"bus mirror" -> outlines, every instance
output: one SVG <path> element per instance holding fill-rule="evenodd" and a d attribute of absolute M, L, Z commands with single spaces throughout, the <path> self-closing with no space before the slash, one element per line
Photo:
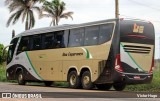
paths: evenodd
<path fill-rule="evenodd" d="M 6 48 L 7 48 L 13 45 L 14 44 L 11 44 L 6 46 L 3 48 L 2 55 L 3 58 L 5 53 Z"/>

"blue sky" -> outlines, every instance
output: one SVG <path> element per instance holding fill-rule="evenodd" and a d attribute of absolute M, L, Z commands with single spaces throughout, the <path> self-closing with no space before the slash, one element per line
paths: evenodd
<path fill-rule="evenodd" d="M 63 18 L 60 22 L 60 24 L 74 24 L 87 22 L 101 20 L 113 18 L 115 17 L 115 0 L 63 0 L 66 4 L 66 11 L 72 11 L 74 12 L 73 16 L 73 20 L 69 19 L 68 20 L 64 19 Z M 140 19 L 147 20 L 153 23 L 155 28 L 155 34 L 156 32 L 155 39 L 156 43 L 155 52 L 155 58 L 160 58 L 159 48 L 160 44 L 159 40 L 160 36 L 160 0 L 119 0 L 120 17 L 123 18 L 127 18 Z M 12 28 L 13 29 L 15 29 L 17 35 L 18 34 L 24 31 L 24 23 L 23 25 L 20 19 L 18 22 L 18 23 L 12 26 L 12 25 L 7 28 L 6 25 L 9 15 L 10 17 L 9 11 L 5 5 L 4 6 L 4 1 L 6 0 L 0 0 L 0 15 L 1 13 L 0 20 L 0 43 L 5 44 L 3 45 L 8 45 L 11 39 Z M 51 19 L 46 18 L 42 19 L 38 19 L 38 17 L 36 13 L 35 15 L 36 19 L 36 23 L 34 28 L 48 27 L 50 23 Z"/>

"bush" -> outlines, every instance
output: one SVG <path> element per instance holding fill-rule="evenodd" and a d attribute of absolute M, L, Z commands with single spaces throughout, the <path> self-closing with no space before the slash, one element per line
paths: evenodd
<path fill-rule="evenodd" d="M 6 78 L 5 65 L 3 62 L 0 66 L 0 82 L 6 82 L 7 81 Z"/>
<path fill-rule="evenodd" d="M 3 51 L 4 45 L 2 44 L 0 44 L 0 64 L 1 64 L 6 61 L 7 55 L 6 49 L 3 55 Z"/>

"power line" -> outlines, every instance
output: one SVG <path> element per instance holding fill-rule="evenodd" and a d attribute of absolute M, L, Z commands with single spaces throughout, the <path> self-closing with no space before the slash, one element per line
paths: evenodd
<path fill-rule="evenodd" d="M 120 14 L 119 15 L 121 16 L 134 19 L 141 19 L 136 17 L 126 15 Z M 148 20 L 148 21 L 160 23 L 160 21 L 156 20 Z"/>
<path fill-rule="evenodd" d="M 143 3 L 138 2 L 133 0 L 127 0 L 129 1 L 142 6 L 153 9 L 159 11 L 160 11 L 160 9 L 153 7 L 149 5 L 147 5 Z"/>

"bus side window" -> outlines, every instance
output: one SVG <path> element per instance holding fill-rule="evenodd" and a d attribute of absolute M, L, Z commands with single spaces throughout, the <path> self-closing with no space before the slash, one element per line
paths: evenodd
<path fill-rule="evenodd" d="M 19 45 L 18 48 L 17 54 L 18 54 L 24 51 L 29 51 L 30 50 L 29 46 L 30 42 L 29 41 L 29 37 L 22 37 Z"/>
<path fill-rule="evenodd" d="M 74 28 L 76 29 L 71 29 L 70 32 L 69 41 L 69 45 L 67 46 L 71 47 L 78 46 L 83 46 L 84 34 L 84 28 Z"/>
<path fill-rule="evenodd" d="M 86 27 L 85 30 L 85 36 L 84 45 L 86 46 L 93 45 L 97 45 L 98 43 L 99 27 L 100 26 L 88 26 L 90 27 Z"/>
<path fill-rule="evenodd" d="M 63 38 L 64 34 L 64 31 L 58 31 L 60 32 L 55 32 L 54 36 L 55 34 L 54 47 L 57 48 L 64 48 L 65 47 L 64 40 L 64 36 Z"/>
<path fill-rule="evenodd" d="M 33 50 L 40 50 L 42 47 L 42 42 L 41 35 L 36 35 L 34 36 L 33 37 Z"/>
<path fill-rule="evenodd" d="M 112 35 L 113 30 L 113 26 L 115 25 L 112 24 L 105 24 L 100 26 L 99 40 L 99 44 L 102 44 L 110 40 Z"/>
<path fill-rule="evenodd" d="M 44 44 L 43 48 L 45 49 L 49 49 L 53 48 L 54 40 L 54 34 L 44 34 L 43 38 L 44 38 L 43 44 Z"/>

